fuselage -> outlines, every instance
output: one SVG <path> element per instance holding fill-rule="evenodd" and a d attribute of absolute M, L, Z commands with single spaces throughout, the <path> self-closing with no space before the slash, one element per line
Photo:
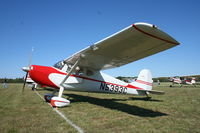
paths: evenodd
<path fill-rule="evenodd" d="M 143 95 L 145 95 L 144 94 L 137 90 L 143 90 L 143 89 L 117 79 L 102 72 L 98 71 L 96 71 L 91 75 L 87 75 L 83 73 L 75 73 L 71 74 L 69 78 L 67 79 L 63 85 L 66 90 L 79 91 L 99 92 L 106 93 L 130 94 Z M 67 74 L 67 73 L 61 70 L 54 67 L 42 66 L 36 65 L 32 65 L 30 68 L 29 74 L 31 78 L 32 79 L 37 83 L 41 85 L 51 87 L 57 89 L 59 89 L 61 83 Z"/>

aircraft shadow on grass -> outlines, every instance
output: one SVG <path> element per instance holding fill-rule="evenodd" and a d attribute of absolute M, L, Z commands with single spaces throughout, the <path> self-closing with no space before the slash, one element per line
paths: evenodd
<path fill-rule="evenodd" d="M 104 99 L 88 96 L 81 95 L 75 94 L 62 94 L 66 96 L 67 96 L 72 103 L 79 102 L 89 102 L 87 103 L 98 105 L 107 108 L 116 110 L 127 113 L 131 115 L 135 115 L 143 117 L 155 117 L 164 116 L 168 115 L 168 114 L 157 111 L 155 111 L 148 109 L 142 108 L 134 105 L 130 105 L 123 103 L 115 102 L 118 101 L 127 101 L 128 99 L 114 99 L 116 98 L 110 99 Z M 150 99 L 149 99 L 142 97 L 130 97 L 129 99 L 134 100 L 140 100 L 154 102 L 163 102 L 162 100 Z M 50 88 L 45 88 L 40 90 L 36 90 L 39 91 L 43 91 L 45 90 L 50 91 L 54 91 L 54 89 Z"/>
<path fill-rule="evenodd" d="M 150 99 L 147 97 L 130 97 L 129 100 L 140 100 L 145 101 L 158 102 L 163 102 L 163 100 L 151 99 Z M 41 91 L 45 90 L 50 91 L 55 91 L 55 89 L 51 88 L 46 88 L 48 87 L 41 89 L 40 89 L 36 91 Z M 128 99 L 112 99 L 112 101 L 125 101 Z M 58 91 L 57 90 L 57 92 L 58 92 Z M 91 91 L 91 93 L 92 93 L 92 92 Z M 109 95 L 109 94 L 108 93 L 108 95 Z M 109 100 L 110 100 L 110 99 L 109 98 Z"/>
<path fill-rule="evenodd" d="M 139 100 L 144 101 L 157 102 L 163 102 L 163 100 L 151 99 L 153 98 L 149 99 L 148 97 L 131 97 L 128 99 L 133 100 L 137 100 L 141 101 Z"/>
<path fill-rule="evenodd" d="M 72 103 L 79 102 L 86 102 L 97 105 L 107 108 L 116 110 L 127 113 L 131 115 L 135 115 L 143 117 L 153 117 L 164 116 L 168 115 L 168 114 L 156 111 L 155 111 L 148 109 L 142 108 L 134 105 L 130 105 L 122 103 L 115 102 L 121 100 L 122 99 L 103 99 L 87 96 L 80 95 L 76 94 L 63 94 L 67 96 L 68 96 L 70 100 Z"/>
<path fill-rule="evenodd" d="M 45 87 L 41 89 L 35 89 L 38 91 L 42 91 L 46 90 L 49 91 L 53 91 L 51 92 L 55 91 L 55 89 L 47 87 Z M 58 90 L 57 91 L 58 93 Z"/>

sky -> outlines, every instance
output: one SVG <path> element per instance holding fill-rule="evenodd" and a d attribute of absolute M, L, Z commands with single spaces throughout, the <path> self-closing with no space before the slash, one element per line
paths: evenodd
<path fill-rule="evenodd" d="M 200 55 L 200 14 L 200 0 L 167 0 L 163 1 L 159 0 L 0 0 L 0 74 L 0 78 L 17 78 L 22 77 L 26 74 L 20 68 L 28 65 L 31 49 L 35 48 L 32 57 L 32 64 L 51 66 L 57 62 L 66 58 L 84 48 L 91 45 L 108 36 L 136 22 L 145 22 L 154 24 L 180 42 L 180 45 L 151 56 L 123 66 L 121 67 L 103 71 L 112 76 L 137 76 L 140 70 L 145 68 L 151 70 L 153 77 L 174 76 L 195 75 L 200 74 L 200 63 L 199 59 Z"/>

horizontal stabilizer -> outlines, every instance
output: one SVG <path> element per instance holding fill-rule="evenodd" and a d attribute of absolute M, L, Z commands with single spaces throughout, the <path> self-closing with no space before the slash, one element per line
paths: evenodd
<path fill-rule="evenodd" d="M 163 91 L 151 90 L 138 90 L 136 91 L 148 92 L 152 94 L 163 95 L 166 93 Z"/>
<path fill-rule="evenodd" d="M 152 94 L 163 95 L 166 93 L 163 91 L 151 90 L 150 91 L 146 91 Z"/>

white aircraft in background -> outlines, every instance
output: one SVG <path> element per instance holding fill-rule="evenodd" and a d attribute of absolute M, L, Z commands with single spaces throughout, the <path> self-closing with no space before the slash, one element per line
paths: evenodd
<path fill-rule="evenodd" d="M 196 80 L 193 76 L 191 79 L 191 80 L 186 79 L 186 78 L 176 76 L 171 78 L 170 79 L 170 80 L 172 83 L 173 84 L 169 86 L 172 87 L 172 85 L 177 84 L 179 84 L 179 85 L 181 88 L 183 84 L 192 85 L 196 86 Z"/>
<path fill-rule="evenodd" d="M 186 85 L 187 84 L 196 86 L 196 79 L 193 77 L 190 82 L 190 80 L 185 80 Z"/>
<path fill-rule="evenodd" d="M 145 23 L 136 23 L 98 42 L 80 51 L 61 61 L 57 63 L 52 67 L 47 66 L 31 65 L 27 67 L 21 68 L 25 71 L 30 74 L 31 79 L 38 84 L 43 85 L 57 89 L 59 89 L 59 95 L 51 98 L 50 102 L 53 107 L 61 107 L 69 105 L 70 101 L 64 98 L 62 98 L 63 90 L 82 91 L 93 92 L 106 93 L 125 94 L 148 95 L 149 93 L 160 94 L 164 94 L 164 92 L 152 90 L 152 85 L 153 81 L 150 71 L 145 69 L 141 71 L 136 81 L 132 83 L 126 83 L 100 71 L 104 70 L 118 67 L 160 52 L 175 46 L 179 44 L 177 41 L 164 32 L 159 29 L 154 25 Z"/>

